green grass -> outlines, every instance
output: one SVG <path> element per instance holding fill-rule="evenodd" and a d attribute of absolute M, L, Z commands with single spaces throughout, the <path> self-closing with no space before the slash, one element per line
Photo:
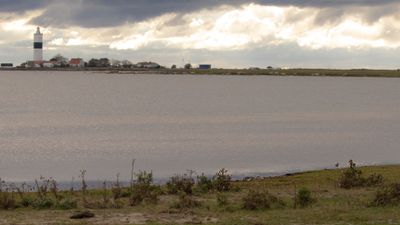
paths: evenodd
<path fill-rule="evenodd" d="M 264 69 L 212 69 L 208 70 L 192 69 L 142 69 L 104 68 L 79 68 L 81 69 L 73 68 L 31 68 L 27 69 L 21 68 L 14 68 L 13 70 L 20 70 L 27 71 L 38 70 L 40 71 L 44 70 L 49 71 L 95 71 L 108 73 L 137 74 L 180 74 L 185 75 L 189 74 L 196 75 L 260 75 L 283 76 L 324 76 L 347 77 L 400 77 L 400 70 L 383 70 L 361 69 L 305 69 L 301 68 L 295 69 L 282 69 L 278 70 Z"/>
<path fill-rule="evenodd" d="M 168 74 L 172 73 L 179 74 L 220 75 L 262 75 L 285 76 L 325 76 L 348 77 L 400 77 L 400 71 L 396 70 L 380 70 L 358 69 L 341 70 L 337 69 L 283 69 L 279 70 L 259 69 L 218 69 L 202 70 L 196 69 L 186 70 L 179 69 L 175 70 L 160 70 L 159 73 L 164 73 Z"/>
<path fill-rule="evenodd" d="M 264 178 L 246 182 L 242 181 L 233 182 L 233 186 L 241 189 L 225 193 L 228 200 L 228 205 L 219 206 L 217 202 L 217 193 L 213 192 L 204 194 L 195 193 L 194 198 L 203 203 L 200 207 L 183 210 L 171 208 L 172 203 L 178 200 L 178 195 L 161 194 L 158 204 L 150 204 L 146 203 L 133 207 L 128 206 L 128 198 L 121 199 L 124 203 L 124 207 L 120 209 L 109 208 L 105 209 L 92 209 L 96 216 L 92 219 L 81 221 L 73 221 L 68 218 L 74 210 L 37 210 L 30 208 L 20 208 L 13 210 L 0 210 L 0 224 L 130 224 L 140 223 L 153 224 L 247 224 L 266 224 L 270 225 L 293 224 L 299 225 L 304 224 L 327 224 L 344 225 L 352 224 L 357 225 L 400 224 L 400 207 L 396 206 L 384 207 L 370 207 L 369 204 L 372 200 L 378 187 L 357 188 L 348 190 L 338 188 L 337 181 L 343 170 L 325 170 L 301 173 L 278 177 Z M 286 204 L 284 208 L 274 207 L 272 209 L 251 211 L 242 209 L 242 199 L 250 189 L 264 189 L 283 200 Z M 386 184 L 400 181 L 400 166 L 394 165 L 383 166 L 361 167 L 363 175 L 367 176 L 374 173 L 383 174 Z M 302 209 L 294 208 L 294 193 L 302 187 L 306 187 L 312 191 L 312 195 L 316 202 L 309 207 Z M 88 197 L 89 201 L 93 203 L 102 201 L 102 190 L 90 190 Z M 81 193 L 77 192 L 73 195 L 79 201 Z M 66 192 L 62 195 L 70 195 Z"/>

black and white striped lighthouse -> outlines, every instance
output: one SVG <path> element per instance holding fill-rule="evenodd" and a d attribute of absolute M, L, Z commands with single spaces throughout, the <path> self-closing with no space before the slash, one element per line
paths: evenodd
<path fill-rule="evenodd" d="M 42 63 L 43 59 L 43 35 L 40 31 L 40 28 L 38 27 L 37 26 L 37 30 L 35 34 L 34 35 L 34 48 L 33 61 L 36 63 Z"/>

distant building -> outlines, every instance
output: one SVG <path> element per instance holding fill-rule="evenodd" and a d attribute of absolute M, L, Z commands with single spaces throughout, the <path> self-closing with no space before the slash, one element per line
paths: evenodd
<path fill-rule="evenodd" d="M 211 69 L 211 64 L 200 64 L 198 68 L 201 69 L 202 69 L 206 70 Z"/>
<path fill-rule="evenodd" d="M 13 68 L 13 64 L 11 63 L 1 63 L 1 68 Z"/>
<path fill-rule="evenodd" d="M 48 68 L 54 68 L 55 66 L 55 65 L 54 61 L 44 61 L 42 65 L 43 67 Z"/>
<path fill-rule="evenodd" d="M 81 58 L 71 58 L 70 62 L 69 60 L 69 65 L 70 67 L 81 68 L 85 66 L 85 63 L 83 59 Z"/>
<path fill-rule="evenodd" d="M 54 66 L 52 67 L 62 67 L 62 65 L 63 63 L 59 61 L 57 61 L 57 60 L 53 58 L 54 59 L 52 59 L 49 61 L 47 62 L 50 63 Z"/>
<path fill-rule="evenodd" d="M 44 62 L 37 63 L 39 62 L 32 61 L 28 61 L 26 62 L 21 64 L 21 67 L 24 68 L 38 68 L 42 67 L 43 63 Z"/>

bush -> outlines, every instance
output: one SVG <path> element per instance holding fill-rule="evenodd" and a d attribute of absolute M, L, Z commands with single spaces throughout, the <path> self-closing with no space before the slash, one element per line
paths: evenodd
<path fill-rule="evenodd" d="M 117 200 L 122 197 L 122 190 L 119 180 L 119 174 L 118 172 L 117 177 L 116 184 L 115 182 L 112 186 L 111 192 L 112 190 L 114 200 Z"/>
<path fill-rule="evenodd" d="M 194 182 L 195 184 L 194 179 L 186 174 L 182 175 L 176 175 L 170 178 L 166 185 L 167 189 L 167 192 L 170 194 L 176 194 L 180 192 L 183 192 L 187 194 L 192 194 L 193 190 Z"/>
<path fill-rule="evenodd" d="M 56 208 L 62 210 L 68 210 L 77 208 L 78 204 L 77 201 L 70 198 L 68 198 L 61 200 L 58 204 L 57 202 Z"/>
<path fill-rule="evenodd" d="M 369 187 L 382 185 L 384 183 L 384 179 L 382 175 L 378 174 L 373 174 L 371 175 L 365 179 L 364 183 L 364 187 L 365 186 Z"/>
<path fill-rule="evenodd" d="M 1 179 L 0 180 L 0 207 L 3 209 L 14 209 L 16 206 L 16 202 L 14 197 L 13 188 L 9 185 L 7 185 L 5 181 Z"/>
<path fill-rule="evenodd" d="M 296 198 L 296 206 L 300 206 L 302 208 L 306 207 L 312 204 L 314 200 L 313 199 L 311 195 L 311 191 L 309 189 L 305 188 L 301 188 L 298 192 Z"/>
<path fill-rule="evenodd" d="M 1 208 L 6 210 L 8 209 L 12 209 L 16 208 L 16 202 L 13 196 L 13 193 L 5 192 L 0 192 L 0 206 Z"/>
<path fill-rule="evenodd" d="M 201 176 L 197 176 L 197 184 L 196 189 L 203 193 L 206 193 L 212 190 L 213 188 L 213 184 L 212 180 L 208 178 L 208 177 L 203 174 Z"/>
<path fill-rule="evenodd" d="M 130 201 L 130 205 L 133 206 L 137 205 L 143 202 L 144 201 L 151 203 L 157 203 L 159 194 L 156 190 L 156 189 L 152 184 L 153 180 L 153 176 L 151 172 L 147 173 L 146 171 L 142 171 L 137 174 L 136 173 L 137 181 L 135 185 L 133 185 L 133 189 L 131 191 Z"/>
<path fill-rule="evenodd" d="M 114 200 L 111 205 L 112 208 L 115 209 L 122 209 L 124 206 L 124 201 L 120 199 L 116 199 L 118 200 Z"/>
<path fill-rule="evenodd" d="M 247 195 L 243 198 L 243 208 L 249 210 L 264 209 L 268 209 L 272 206 L 270 206 L 270 202 L 268 200 L 268 193 L 266 192 L 262 192 L 254 190 L 250 190 Z"/>
<path fill-rule="evenodd" d="M 223 168 L 213 177 L 212 181 L 214 189 L 220 192 L 222 192 L 229 191 L 231 188 L 231 176 L 229 175 L 227 170 Z"/>
<path fill-rule="evenodd" d="M 178 201 L 174 203 L 172 207 L 178 209 L 184 210 L 185 209 L 189 209 L 201 206 L 201 203 L 194 198 L 193 196 L 185 193 L 181 193 Z"/>
<path fill-rule="evenodd" d="M 33 208 L 38 209 L 49 209 L 54 207 L 55 205 L 56 207 L 56 203 L 53 199 L 45 197 L 46 198 L 39 198 L 33 201 L 32 206 Z"/>
<path fill-rule="evenodd" d="M 343 173 L 340 177 L 339 180 L 339 186 L 342 188 L 349 189 L 354 187 L 358 187 L 363 185 L 363 181 L 361 176 L 362 172 L 356 168 L 356 164 L 351 160 L 349 162 L 349 168 L 343 171 Z"/>
<path fill-rule="evenodd" d="M 349 162 L 349 168 L 343 171 L 343 172 L 339 179 L 339 187 L 347 189 L 350 189 L 356 187 L 368 187 L 377 186 L 383 184 L 383 176 L 378 174 L 373 174 L 366 178 L 362 177 L 362 171 L 356 168 L 356 164 L 351 160 Z"/>
<path fill-rule="evenodd" d="M 254 190 L 250 190 L 247 195 L 243 198 L 242 202 L 243 204 L 243 208 L 249 210 L 269 209 L 273 206 L 283 207 L 285 204 L 282 200 L 275 196 L 270 194 L 266 191 Z"/>
<path fill-rule="evenodd" d="M 400 183 L 395 183 L 397 184 L 392 184 L 381 188 L 376 192 L 375 197 L 371 204 L 373 206 L 381 206 L 396 205 L 400 205 Z"/>
<path fill-rule="evenodd" d="M 228 205 L 228 199 L 226 195 L 222 193 L 217 193 L 217 205 L 220 207 Z"/>
<path fill-rule="evenodd" d="M 131 195 L 130 200 L 130 205 L 133 206 L 139 205 L 139 204 L 143 202 L 144 199 L 138 192 L 136 188 L 134 188 L 134 190 Z"/>
<path fill-rule="evenodd" d="M 25 207 L 29 207 L 32 206 L 35 200 L 33 198 L 27 197 L 23 197 L 21 200 L 21 206 Z"/>

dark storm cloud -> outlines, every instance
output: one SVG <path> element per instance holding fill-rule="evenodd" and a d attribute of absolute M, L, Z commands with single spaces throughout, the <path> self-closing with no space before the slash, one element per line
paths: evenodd
<path fill-rule="evenodd" d="M 16 13 L 20 13 L 28 10 L 32 10 L 45 7 L 50 1 L 51 0 L 0 0 L 0 12 Z"/>
<path fill-rule="evenodd" d="M 137 21 L 141 21 L 168 13 L 185 13 L 207 8 L 211 8 L 225 4 L 230 5 L 235 5 L 242 4 L 248 1 L 238 0 L 152 0 L 115 0 L 111 1 L 107 0 L 73 0 L 68 2 L 60 1 L 54 1 L 46 10 L 44 14 L 34 19 L 33 23 L 46 26 L 61 26 L 78 25 L 84 27 L 107 27 L 117 25 L 128 22 Z"/>
<path fill-rule="evenodd" d="M 4 2 L 9 10 L 18 9 L 20 4 L 21 8 L 40 7 L 45 5 L 43 2 L 47 3 L 44 13 L 31 21 L 32 23 L 44 26 L 65 27 L 73 25 L 84 27 L 105 27 L 116 26 L 128 22 L 134 22 L 141 21 L 168 13 L 187 13 L 202 9 L 217 7 L 223 5 L 239 6 L 243 4 L 254 3 L 265 5 L 287 6 L 290 5 L 301 7 L 310 7 L 323 8 L 326 14 L 319 14 L 320 22 L 324 23 L 336 19 L 345 13 L 349 8 L 356 7 L 381 7 L 399 4 L 397 0 L 295 0 L 255 0 L 251 1 L 245 0 L 111 0 L 71 0 L 67 1 L 57 0 L 20 1 L 4 0 L 0 0 L 0 2 Z M 367 15 L 367 19 L 371 20 L 378 19 L 387 13 L 393 13 L 393 6 L 375 11 L 373 10 Z"/>
<path fill-rule="evenodd" d="M 269 5 L 290 5 L 302 7 L 327 7 L 350 6 L 376 6 L 393 3 L 398 3 L 398 0 L 255 0 L 257 1 L 252 1 L 262 4 Z M 241 1 L 244 2 L 246 1 Z"/>

